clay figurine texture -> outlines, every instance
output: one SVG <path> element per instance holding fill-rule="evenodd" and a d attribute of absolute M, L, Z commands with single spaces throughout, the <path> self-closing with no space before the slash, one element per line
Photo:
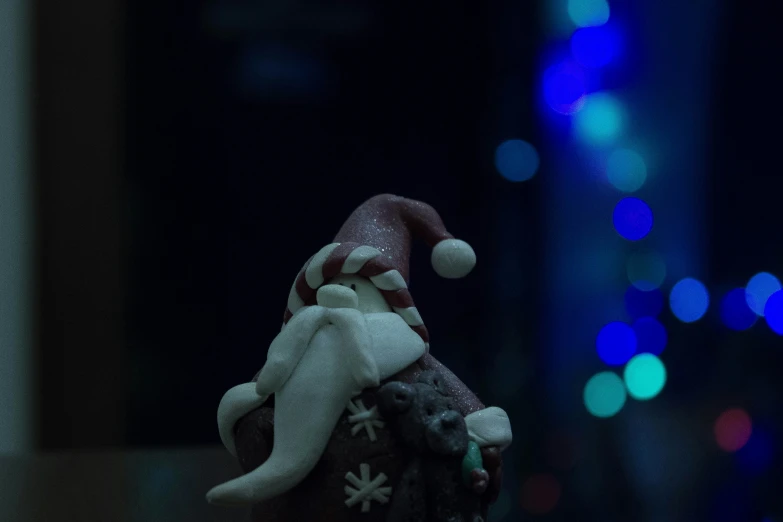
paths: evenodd
<path fill-rule="evenodd" d="M 485 406 L 457 377 L 430 354 L 430 335 L 408 289 L 412 239 L 423 239 L 432 249 L 432 267 L 443 278 L 466 277 L 477 261 L 472 247 L 448 233 L 438 213 L 426 203 L 387 194 L 368 199 L 350 215 L 333 242 L 312 255 L 294 280 L 284 313 L 282 330 L 270 344 L 264 364 L 254 378 L 227 391 L 218 408 L 218 429 L 224 445 L 238 460 L 244 474 L 207 492 L 208 502 L 224 505 L 252 505 L 253 520 L 266 522 L 311 521 L 338 522 L 483 522 L 500 489 L 502 480 L 502 452 L 512 441 L 510 422 L 503 409 Z"/>

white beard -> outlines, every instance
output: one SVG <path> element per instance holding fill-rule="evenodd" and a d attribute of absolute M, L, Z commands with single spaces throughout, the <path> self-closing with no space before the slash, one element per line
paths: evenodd
<path fill-rule="evenodd" d="M 218 504 L 249 504 L 261 502 L 284 493 L 301 482 L 313 468 L 323 453 L 333 430 L 351 398 L 366 388 L 378 386 L 381 380 L 391 377 L 419 359 L 426 351 L 424 341 L 394 312 L 361 314 L 357 309 L 310 306 L 296 313 L 270 346 L 266 362 L 255 385 L 249 383 L 233 388 L 224 397 L 218 410 L 218 423 L 224 444 L 233 452 L 233 427 L 238 419 L 263 403 L 269 395 L 275 393 L 274 432 L 274 446 L 269 459 L 256 469 L 243 476 L 213 488 L 207 495 L 208 501 Z"/>

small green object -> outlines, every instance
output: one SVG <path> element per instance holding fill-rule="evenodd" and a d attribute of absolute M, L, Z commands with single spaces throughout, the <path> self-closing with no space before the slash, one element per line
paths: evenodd
<path fill-rule="evenodd" d="M 477 443 L 471 440 L 468 445 L 468 450 L 462 462 L 462 475 L 465 486 L 470 487 L 472 483 L 471 474 L 472 470 L 478 468 L 483 470 L 483 461 L 480 449 Z"/>

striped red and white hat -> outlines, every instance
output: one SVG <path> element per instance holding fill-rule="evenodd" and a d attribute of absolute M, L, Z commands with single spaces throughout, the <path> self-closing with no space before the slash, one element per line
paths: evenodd
<path fill-rule="evenodd" d="M 425 203 L 388 194 L 376 196 L 366 201 L 351 214 L 336 236 L 334 242 L 324 247 L 308 260 L 297 276 L 288 298 L 288 305 L 284 315 L 284 325 L 302 307 L 315 304 L 316 290 L 338 274 L 354 274 L 368 278 L 380 291 L 394 311 L 429 345 L 429 334 L 408 290 L 410 253 L 413 236 L 422 239 L 432 248 L 431 262 L 436 272 L 444 278 L 462 278 L 475 267 L 476 257 L 471 246 L 448 233 L 442 220 L 435 209 Z"/>

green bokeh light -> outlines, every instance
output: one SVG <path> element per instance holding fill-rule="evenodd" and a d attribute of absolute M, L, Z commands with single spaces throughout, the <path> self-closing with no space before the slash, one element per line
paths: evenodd
<path fill-rule="evenodd" d="M 623 129 L 624 123 L 623 111 L 620 103 L 613 95 L 606 93 L 595 93 L 586 97 L 582 109 L 574 115 L 574 126 L 576 134 L 583 140 L 593 145 L 608 145 L 615 141 Z"/>
<path fill-rule="evenodd" d="M 659 358 L 652 354 L 648 353 L 643 353 L 633 357 L 628 363 L 624 372 L 624 378 L 627 389 L 630 396 L 638 400 L 648 400 L 653 398 L 661 392 L 666 382 L 667 374 L 664 364 Z"/>
<path fill-rule="evenodd" d="M 585 386 L 583 396 L 584 403 L 589 413 L 596 417 L 605 418 L 611 417 L 619 412 L 626 402 L 626 390 L 622 380 L 618 375 L 612 372 L 607 371 L 596 374 L 589 379 Z"/>
<path fill-rule="evenodd" d="M 635 287 L 643 291 L 650 291 L 659 288 L 665 280 L 667 270 L 664 258 L 658 253 L 652 250 L 639 250 L 629 255 L 626 265 L 628 279 Z"/>
<path fill-rule="evenodd" d="M 622 192 L 631 193 L 640 189 L 645 183 L 647 176 L 647 168 L 645 163 L 641 156 L 632 150 L 626 149 L 618 149 L 611 154 L 607 161 L 606 173 L 608 181 L 616 188 Z"/>
<path fill-rule="evenodd" d="M 575 24 L 580 27 L 596 26 L 605 24 L 609 20 L 610 14 L 610 9 L 607 0 L 568 0 L 568 15 Z"/>

